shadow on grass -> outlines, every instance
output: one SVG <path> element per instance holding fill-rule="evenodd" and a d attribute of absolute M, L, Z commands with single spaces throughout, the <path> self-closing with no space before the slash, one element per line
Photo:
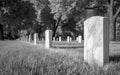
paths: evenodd
<path fill-rule="evenodd" d="M 112 62 L 120 62 L 120 55 L 113 55 L 109 57 L 109 61 Z"/>

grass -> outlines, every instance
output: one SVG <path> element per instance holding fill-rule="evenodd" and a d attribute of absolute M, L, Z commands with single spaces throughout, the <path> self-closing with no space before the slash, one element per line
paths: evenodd
<path fill-rule="evenodd" d="M 43 48 L 42 46 L 38 45 L 27 44 L 22 42 L 16 41 L 0 41 L 0 75 L 120 75 L 120 64 L 119 60 L 117 61 L 115 61 L 115 52 L 118 53 L 118 50 L 114 51 L 113 50 L 114 54 L 111 50 L 111 62 L 104 66 L 105 67 L 100 67 L 96 65 L 90 65 L 83 61 L 83 56 L 82 58 L 83 53 L 82 50 L 84 49 L 73 49 L 75 50 L 69 49 L 52 49 L 48 50 Z M 118 57 L 119 59 L 119 56 Z"/>

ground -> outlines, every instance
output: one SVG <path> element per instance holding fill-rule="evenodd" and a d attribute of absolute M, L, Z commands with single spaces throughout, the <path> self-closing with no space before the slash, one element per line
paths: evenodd
<path fill-rule="evenodd" d="M 76 43 L 74 42 L 70 44 L 69 45 L 65 42 L 62 43 L 54 42 L 54 48 L 49 49 L 45 49 L 43 43 L 41 44 L 36 45 L 23 42 L 24 41 L 15 40 L 13 41 L 7 40 L 3 41 L 0 41 L 0 75 L 99 75 L 119 75 L 120 73 L 120 62 L 119 64 L 120 58 L 120 42 L 110 42 L 110 63 L 109 63 L 104 67 L 103 68 L 89 65 L 83 61 L 83 45 L 80 45 L 80 47 L 72 47 L 70 45 L 75 45 Z M 58 49 L 58 46 L 65 45 L 67 44 L 68 46 L 66 48 L 59 47 Z M 68 47 L 69 46 L 70 46 L 70 48 Z"/>

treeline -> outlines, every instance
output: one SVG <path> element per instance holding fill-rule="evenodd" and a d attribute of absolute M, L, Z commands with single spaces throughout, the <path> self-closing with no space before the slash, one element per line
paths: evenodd
<path fill-rule="evenodd" d="M 26 35 L 35 33 L 39 33 L 40 36 L 44 36 L 44 32 L 46 29 L 50 29 L 53 30 L 53 36 L 70 36 L 74 37 L 80 35 L 82 35 L 83 37 L 84 31 L 83 33 L 84 21 L 91 15 L 97 15 L 102 16 L 109 17 L 110 22 L 109 20 L 110 34 L 110 40 L 116 40 L 116 23 L 119 23 L 120 1 L 118 0 L 0 0 L 0 39 L 4 39 L 2 38 L 5 37 L 10 39 L 14 39 L 23 35 Z"/>

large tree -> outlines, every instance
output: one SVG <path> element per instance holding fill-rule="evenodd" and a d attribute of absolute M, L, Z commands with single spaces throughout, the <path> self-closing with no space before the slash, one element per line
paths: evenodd
<path fill-rule="evenodd" d="M 80 0 L 82 1 L 76 0 L 49 0 L 50 3 L 51 13 L 55 14 L 54 15 L 55 22 L 54 25 L 54 30 L 52 31 L 54 31 L 53 35 L 54 37 L 57 29 L 57 28 L 63 25 L 68 25 L 68 24 L 70 21 L 72 19 L 77 16 L 78 16 L 78 11 L 80 15 L 82 10 L 82 9 L 85 4 L 86 4 L 88 0 L 84 1 L 86 0 Z M 63 27 L 67 27 L 65 26 L 61 27 L 64 29 Z M 74 30 L 73 28 L 72 30 Z"/>

